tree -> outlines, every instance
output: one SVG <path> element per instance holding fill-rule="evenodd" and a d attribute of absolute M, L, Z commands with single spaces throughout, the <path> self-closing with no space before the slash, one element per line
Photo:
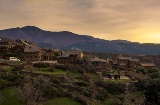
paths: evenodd
<path fill-rule="evenodd" d="M 154 79 L 150 81 L 149 81 L 148 85 L 145 87 L 145 93 L 146 101 L 147 101 L 154 104 L 160 105 L 160 79 Z"/>
<path fill-rule="evenodd" d="M 18 96 L 19 94 L 19 99 L 23 101 L 25 105 L 38 105 L 38 101 L 43 100 L 42 95 L 40 94 L 43 94 L 39 91 L 40 90 L 36 88 L 35 85 L 34 85 L 30 82 L 26 82 L 28 83 L 24 83 L 24 85 L 20 88 L 17 89 L 18 93 L 19 92 Z"/>
<path fill-rule="evenodd" d="M 150 73 L 155 73 L 160 72 L 160 71 L 157 67 L 153 67 L 149 72 Z"/>
<path fill-rule="evenodd" d="M 99 88 L 97 94 L 96 93 L 96 98 L 101 101 L 103 101 L 108 97 L 108 93 L 105 89 L 101 88 Z"/>
<path fill-rule="evenodd" d="M 137 72 L 144 74 L 148 73 L 147 72 L 145 68 L 144 67 L 138 66 L 136 70 L 137 70 Z"/>
<path fill-rule="evenodd" d="M 150 78 L 154 79 L 159 78 L 160 78 L 160 72 L 155 72 L 150 74 L 149 73 Z"/>

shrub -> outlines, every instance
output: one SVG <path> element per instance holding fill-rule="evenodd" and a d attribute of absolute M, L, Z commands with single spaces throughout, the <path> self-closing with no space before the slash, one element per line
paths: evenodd
<path fill-rule="evenodd" d="M 145 88 L 145 96 L 147 101 L 155 105 L 160 105 L 160 79 L 154 79 L 150 81 L 149 81 L 147 86 Z"/>
<path fill-rule="evenodd" d="M 139 72 L 143 74 L 146 74 L 147 72 L 145 68 L 143 67 L 138 66 L 136 70 L 138 71 L 136 72 Z"/>
<path fill-rule="evenodd" d="M 156 73 L 157 72 L 149 74 L 150 78 L 153 79 L 160 78 L 160 72 Z"/>
<path fill-rule="evenodd" d="M 91 81 L 92 78 L 90 74 L 86 73 L 84 73 L 84 80 L 87 81 Z"/>
<path fill-rule="evenodd" d="M 17 54 L 13 53 L 8 53 L 4 55 L 7 57 L 17 57 Z"/>
<path fill-rule="evenodd" d="M 35 62 L 34 67 L 41 68 L 45 68 L 49 67 L 49 64 L 47 63 L 36 63 Z"/>
<path fill-rule="evenodd" d="M 80 94 L 76 94 L 75 100 L 83 104 L 83 105 L 87 105 L 87 98 L 84 96 Z"/>
<path fill-rule="evenodd" d="M 105 90 L 106 89 L 107 92 L 111 94 L 120 94 L 125 92 L 125 84 L 119 84 L 111 83 L 107 83 L 100 81 L 96 83 L 98 86 L 102 86 Z"/>
<path fill-rule="evenodd" d="M 48 71 L 53 72 L 55 69 L 54 65 L 51 65 L 48 70 Z"/>
<path fill-rule="evenodd" d="M 53 66 L 57 69 L 68 70 L 69 70 L 69 67 L 66 65 L 55 65 Z"/>
<path fill-rule="evenodd" d="M 16 65 L 18 66 L 14 66 L 12 69 L 12 71 L 19 71 L 23 69 L 24 67 L 20 65 Z"/>
<path fill-rule="evenodd" d="M 147 72 L 150 73 L 156 73 L 160 72 L 160 71 L 157 67 L 153 67 L 152 69 Z"/>
<path fill-rule="evenodd" d="M 0 89 L 10 86 L 17 86 L 22 84 L 22 78 L 18 75 L 12 73 L 10 74 L 1 74 L 0 77 L 1 77 L 0 80 Z"/>
<path fill-rule="evenodd" d="M 108 93 L 105 89 L 101 88 L 99 89 L 98 90 L 98 91 L 96 95 L 96 99 L 101 100 L 99 101 L 103 101 L 108 97 Z"/>

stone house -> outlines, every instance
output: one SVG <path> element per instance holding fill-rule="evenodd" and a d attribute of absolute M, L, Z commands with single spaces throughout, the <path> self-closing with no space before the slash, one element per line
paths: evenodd
<path fill-rule="evenodd" d="M 38 61 L 43 60 L 43 49 L 42 51 L 39 47 L 35 46 L 25 46 L 23 54 L 23 59 L 25 60 Z"/>
<path fill-rule="evenodd" d="M 88 57 L 87 61 L 87 65 L 90 65 L 93 70 L 100 72 L 103 70 L 101 69 L 106 69 L 106 66 L 110 63 L 106 61 L 108 60 L 100 59 L 99 57 L 91 56 L 92 57 Z"/>
<path fill-rule="evenodd" d="M 83 53 L 81 51 L 77 50 L 68 50 L 70 51 L 62 52 L 61 53 L 59 57 L 57 57 L 57 62 L 63 64 L 68 63 L 75 64 L 80 62 L 80 61 L 83 57 Z"/>
<path fill-rule="evenodd" d="M 102 70 L 102 76 L 103 78 L 114 79 L 120 79 L 120 75 L 121 77 L 120 73 L 116 72 L 118 73 L 114 72 L 110 72 L 106 70 Z"/>
<path fill-rule="evenodd" d="M 54 60 L 55 55 L 55 51 L 52 49 L 42 49 L 43 51 L 43 60 Z"/>
<path fill-rule="evenodd" d="M 0 52 L 3 53 L 11 52 L 13 45 L 12 46 L 13 41 L 9 38 L 4 38 L 0 37 Z"/>
<path fill-rule="evenodd" d="M 150 70 L 154 67 L 156 67 L 154 63 L 140 63 L 140 66 L 145 68 L 146 70 Z"/>
<path fill-rule="evenodd" d="M 134 59 L 130 57 L 124 57 L 121 55 L 120 54 L 117 58 L 117 65 L 124 68 L 136 68 L 139 64 L 139 59 Z"/>

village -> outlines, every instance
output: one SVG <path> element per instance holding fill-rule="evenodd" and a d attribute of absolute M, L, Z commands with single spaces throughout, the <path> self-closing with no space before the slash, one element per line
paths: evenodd
<path fill-rule="evenodd" d="M 159 70 L 153 62 L 141 62 L 139 59 L 128 56 L 123 56 L 122 54 L 118 54 L 114 59 L 110 57 L 106 59 L 101 58 L 97 56 L 91 54 L 86 56 L 83 52 L 84 51 L 76 50 L 60 51 L 52 48 L 48 49 L 38 47 L 35 43 L 29 42 L 25 40 L 19 39 L 14 41 L 9 38 L 0 38 L 0 64 L 1 72 L 7 72 L 3 69 L 6 68 L 13 69 L 10 71 L 15 71 L 16 74 L 20 76 L 24 76 L 28 78 L 32 79 L 36 78 L 41 75 L 45 77 L 54 78 L 58 78 L 60 82 L 54 84 L 56 84 L 65 90 L 70 97 L 75 97 L 74 92 L 71 92 L 70 88 L 74 91 L 79 91 L 81 95 L 76 97 L 81 99 L 77 99 L 84 104 L 88 105 L 92 105 L 90 101 L 87 100 L 83 97 L 89 97 L 89 93 L 83 93 L 82 87 L 86 87 L 90 84 L 91 91 L 96 93 L 96 90 L 100 93 L 98 86 L 99 85 L 105 88 L 106 86 L 103 84 L 107 83 L 107 87 L 111 83 L 113 85 L 120 86 L 120 91 L 112 89 L 113 87 L 107 91 L 111 94 L 115 92 L 117 94 L 121 93 L 125 95 L 121 97 L 126 97 L 126 93 L 127 94 L 133 94 L 139 92 L 143 92 L 135 85 L 139 85 L 145 79 L 147 79 L 147 74 L 154 73 L 151 71 Z M 135 97 L 127 100 L 133 101 L 132 103 L 138 103 L 134 105 L 143 104 L 146 98 L 142 95 L 138 102 L 132 100 L 139 100 Z M 129 103 L 124 105 L 131 105 L 129 101 L 124 101 L 120 100 L 116 105 L 120 105 L 125 102 Z M 95 99 L 102 101 L 101 104 L 107 96 L 104 95 L 104 97 L 99 97 Z M 0 88 L 4 88 L 8 85 L 2 85 Z M 96 98 L 96 94 L 92 95 Z M 95 83 L 98 87 L 96 88 Z M 27 81 L 29 80 L 24 80 Z M 29 100 L 32 101 L 34 100 Z"/>
<path fill-rule="evenodd" d="M 128 78 L 126 77 L 125 77 L 127 72 L 135 72 L 136 74 L 136 69 L 138 66 L 141 67 L 145 68 L 147 70 L 146 72 L 151 70 L 152 68 L 156 67 L 154 63 L 152 62 L 148 63 L 144 62 L 140 62 L 139 59 L 129 57 L 125 57 L 121 54 L 119 54 L 116 58 L 116 59 L 109 58 L 105 59 L 102 59 L 96 56 L 92 55 L 85 56 L 82 51 L 78 50 L 59 51 L 54 49 L 50 49 L 40 48 L 34 43 L 28 42 L 25 40 L 18 40 L 14 41 L 9 38 L 0 38 L 0 49 L 1 53 L 0 56 L 1 62 L 4 60 L 9 60 L 10 57 L 17 57 L 19 61 L 24 61 L 39 62 L 59 64 L 78 64 L 84 66 L 82 67 L 90 68 L 93 72 L 102 73 L 101 77 L 106 78 L 115 79 Z M 108 73 L 108 75 L 105 74 Z"/>

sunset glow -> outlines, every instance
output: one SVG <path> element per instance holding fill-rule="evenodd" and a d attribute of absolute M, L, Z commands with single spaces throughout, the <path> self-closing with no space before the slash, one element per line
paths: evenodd
<path fill-rule="evenodd" d="M 160 0 L 59 0 L 61 1 L 53 0 L 0 0 L 0 11 L 1 15 L 0 18 L 1 22 L 0 30 L 18 27 L 22 27 L 27 25 L 36 26 L 44 30 L 53 31 L 70 31 L 79 34 L 90 35 L 94 37 L 109 40 L 113 40 L 120 39 L 127 40 L 135 42 L 148 43 L 160 43 L 160 23 L 159 25 L 160 17 Z"/>

